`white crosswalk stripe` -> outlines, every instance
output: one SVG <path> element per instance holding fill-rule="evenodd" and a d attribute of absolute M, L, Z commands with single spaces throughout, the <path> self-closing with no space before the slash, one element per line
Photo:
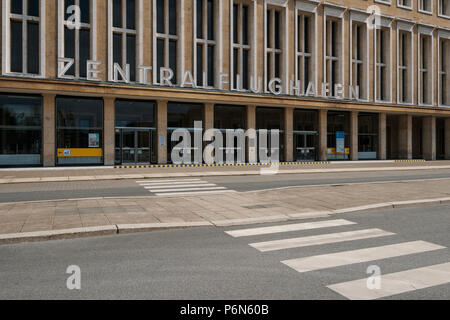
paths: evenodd
<path fill-rule="evenodd" d="M 389 232 L 374 228 L 375 229 L 367 229 L 361 230 L 320 235 L 286 239 L 255 243 L 249 245 L 262 252 L 302 247 L 334 243 L 379 237 L 394 235 L 394 233 Z"/>
<path fill-rule="evenodd" d="M 226 233 L 234 237 L 240 237 L 260 235 L 288 232 L 306 230 L 310 230 L 314 229 L 331 227 L 351 225 L 356 223 L 343 219 L 337 219 L 335 220 L 331 220 L 305 223 L 289 224 L 278 226 L 256 228 L 244 229 L 230 231 L 226 231 Z"/>
<path fill-rule="evenodd" d="M 281 261 L 281 262 L 299 272 L 304 272 L 329 268 L 347 265 L 396 257 L 418 253 L 426 252 L 435 250 L 444 249 L 445 247 L 422 241 L 413 241 L 409 242 L 396 244 L 377 247 L 335 253 Z"/>
<path fill-rule="evenodd" d="M 349 299 L 376 299 L 444 284 L 450 283 L 450 263 L 435 265 L 388 274 L 381 274 L 381 289 L 371 289 L 367 284 L 368 278 L 329 285 L 326 287 Z M 386 245 L 317 255 L 283 260 L 280 262 L 300 273 L 322 270 L 368 262 L 377 261 L 377 265 L 382 264 L 379 260 L 422 254 L 428 252 L 446 249 L 446 247 L 424 241 L 419 240 Z M 373 238 L 378 238 L 395 235 L 395 233 L 375 228 L 344 232 L 322 233 L 318 235 L 279 239 L 261 242 L 249 243 L 250 246 L 262 252 L 266 252 L 279 250 L 345 242 Z M 353 225 L 357 223 L 343 219 L 334 219 L 311 222 L 278 225 L 267 227 L 260 227 L 230 230 L 224 232 L 234 238 L 277 234 L 281 234 L 333 227 L 344 227 Z"/>
<path fill-rule="evenodd" d="M 190 179 L 171 179 L 151 180 L 147 180 L 137 181 L 138 184 L 153 194 L 157 196 L 181 196 L 196 195 L 209 194 L 224 193 L 235 192 L 234 190 L 230 190 L 225 187 L 221 186 L 196 178 Z"/>
<path fill-rule="evenodd" d="M 388 274 L 383 275 L 381 279 L 381 286 L 377 289 L 370 289 L 367 285 L 367 278 L 326 286 L 330 289 L 352 300 L 371 300 L 386 297 L 403 293 L 440 285 L 450 283 L 450 263 L 444 263 L 435 265 Z"/>

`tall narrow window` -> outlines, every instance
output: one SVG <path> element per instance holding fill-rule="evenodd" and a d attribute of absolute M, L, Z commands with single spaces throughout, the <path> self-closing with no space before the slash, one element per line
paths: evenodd
<path fill-rule="evenodd" d="M 329 87 L 329 92 L 332 96 L 336 96 L 336 84 L 340 84 L 342 79 L 341 80 L 340 63 L 341 48 L 342 43 L 341 38 L 341 22 L 333 19 L 327 19 L 326 23 L 325 36 L 326 41 L 325 46 L 325 81 Z"/>
<path fill-rule="evenodd" d="M 195 0 L 195 26 L 196 30 L 195 35 L 195 50 L 196 64 L 195 69 L 197 86 L 213 87 L 215 82 L 215 76 L 214 69 L 216 45 L 215 34 L 215 1 L 211 0 Z"/>
<path fill-rule="evenodd" d="M 431 13 L 432 11 L 433 5 L 433 1 L 431 0 L 419 0 L 419 11 L 425 12 L 427 13 Z"/>
<path fill-rule="evenodd" d="M 112 46 L 113 50 L 112 57 L 113 64 L 118 64 L 125 72 L 128 79 L 133 82 L 136 81 L 136 38 L 137 34 L 136 23 L 137 19 L 136 0 L 112 0 L 113 9 L 112 26 Z"/>
<path fill-rule="evenodd" d="M 39 75 L 41 68 L 40 62 L 41 56 L 40 51 L 41 5 L 40 0 L 8 0 L 10 9 L 9 15 L 7 17 L 10 27 L 10 32 L 9 37 L 10 41 L 8 54 L 10 62 L 9 66 L 5 66 L 6 72 L 18 73 L 26 75 Z"/>
<path fill-rule="evenodd" d="M 232 44 L 233 48 L 232 57 L 232 65 L 233 69 L 232 86 L 233 89 L 243 89 L 248 90 L 250 87 L 250 79 L 249 75 L 250 71 L 249 64 L 251 46 L 250 41 L 249 27 L 250 21 L 249 10 L 249 6 L 245 4 L 235 2 L 233 5 L 233 10 L 232 15 L 233 23 Z"/>
<path fill-rule="evenodd" d="M 412 82 L 412 74 L 411 61 L 412 49 L 411 32 L 399 31 L 398 36 L 398 95 L 400 103 L 412 103 L 412 90 L 411 86 Z"/>
<path fill-rule="evenodd" d="M 65 58 L 73 59 L 73 63 L 70 69 L 64 74 L 77 78 L 86 78 L 87 65 L 87 61 L 91 59 L 91 5 L 90 0 L 60 0 L 60 4 L 62 5 L 64 19 L 63 20 L 63 47 L 60 54 Z M 80 12 L 80 23 L 77 27 L 72 20 L 69 20 L 75 13 L 77 9 L 74 8 L 79 8 Z"/>
<path fill-rule="evenodd" d="M 156 51 L 155 60 L 156 69 L 155 71 L 157 83 L 160 83 L 161 68 L 168 68 L 174 73 L 170 80 L 172 84 L 177 84 L 177 58 L 178 36 L 178 6 L 180 1 L 174 0 L 154 0 L 154 11 L 156 14 L 156 20 L 154 26 L 156 31 L 154 44 Z"/>
<path fill-rule="evenodd" d="M 439 48 L 439 95 L 440 105 L 450 106 L 450 57 L 450 39 L 440 39 Z"/>
<path fill-rule="evenodd" d="M 296 54 L 297 64 L 297 78 L 300 82 L 302 94 L 305 94 L 307 90 L 309 82 L 314 81 L 313 72 L 314 74 L 313 67 L 312 55 L 313 51 L 313 16 L 309 14 L 299 13 L 297 16 L 297 35 L 296 39 L 297 43 L 297 50 Z"/>
<path fill-rule="evenodd" d="M 444 15 L 442 16 L 450 17 L 450 0 L 439 0 L 439 6 L 438 11 L 439 9 L 439 15 Z"/>
<path fill-rule="evenodd" d="M 351 46 L 352 50 L 352 82 L 351 84 L 355 91 L 355 92 L 359 92 L 359 98 L 364 99 L 368 99 L 367 90 L 367 56 L 366 43 L 367 34 L 365 26 L 363 23 L 358 23 L 352 22 L 352 42 Z"/>
<path fill-rule="evenodd" d="M 276 9 L 272 8 L 267 10 L 266 14 L 266 76 L 266 86 L 268 85 L 270 80 L 276 78 L 281 79 L 282 61 L 283 52 L 282 47 L 282 37 L 281 22 L 282 12 Z"/>
<path fill-rule="evenodd" d="M 381 27 L 381 28 L 376 29 L 376 94 L 376 100 L 386 102 L 391 100 L 390 69 L 391 71 L 390 42 L 390 28 Z"/>
<path fill-rule="evenodd" d="M 431 105 L 432 103 L 432 54 L 431 50 L 432 40 L 431 36 L 420 34 L 419 39 L 419 80 L 419 100 L 421 104 Z"/>
<path fill-rule="evenodd" d="M 398 0 L 398 6 L 401 7 L 411 9 L 412 7 L 412 0 Z"/>

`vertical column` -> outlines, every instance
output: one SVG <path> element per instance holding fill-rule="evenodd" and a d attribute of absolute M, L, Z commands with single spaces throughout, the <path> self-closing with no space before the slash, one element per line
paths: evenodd
<path fill-rule="evenodd" d="M 55 94 L 43 94 L 43 157 L 43 165 L 46 167 L 50 167 L 55 166 L 55 128 Z"/>
<path fill-rule="evenodd" d="M 422 123 L 422 144 L 423 156 L 425 160 L 436 160 L 436 120 L 435 116 L 428 116 L 423 118 Z"/>
<path fill-rule="evenodd" d="M 212 103 L 206 103 L 204 106 L 204 122 L 205 120 L 204 126 L 204 130 L 213 129 L 214 127 L 214 104 Z"/>
<path fill-rule="evenodd" d="M 246 121 L 247 131 L 249 134 L 247 138 L 246 148 L 247 158 L 248 163 L 257 163 L 257 151 L 256 128 L 256 106 L 252 105 L 248 105 L 246 108 Z M 251 135 L 253 131 L 254 136 Z"/>
<path fill-rule="evenodd" d="M 398 145 L 399 150 L 398 151 L 399 158 L 404 159 L 412 159 L 412 115 L 400 115 L 399 118 L 398 132 L 398 136 L 399 140 Z"/>
<path fill-rule="evenodd" d="M 294 108 L 287 108 L 285 109 L 284 118 L 284 126 L 285 130 L 284 131 L 285 157 L 286 161 L 293 161 L 293 112 Z"/>
<path fill-rule="evenodd" d="M 359 160 L 358 159 L 358 111 L 352 111 L 351 113 L 350 126 L 350 159 L 353 161 Z"/>
<path fill-rule="evenodd" d="M 444 136 L 445 142 L 445 158 L 446 160 L 450 160 L 450 118 L 446 118 L 445 121 L 445 134 L 444 132 L 445 138 Z"/>
<path fill-rule="evenodd" d="M 109 166 L 114 165 L 115 161 L 115 98 L 111 97 L 104 97 L 104 158 L 104 165 Z"/>
<path fill-rule="evenodd" d="M 167 164 L 167 146 L 168 142 L 167 131 L 167 101 L 163 100 L 157 100 L 157 137 L 158 141 L 157 142 L 158 146 L 157 150 L 158 164 Z"/>
<path fill-rule="evenodd" d="M 387 158 L 387 138 L 386 127 L 387 117 L 386 113 L 381 113 L 379 114 L 378 123 L 378 147 L 377 154 L 378 160 L 386 160 Z"/>
<path fill-rule="evenodd" d="M 318 123 L 319 127 L 319 160 L 322 161 L 326 161 L 328 152 L 327 149 L 327 133 L 328 135 L 327 128 L 327 110 L 319 110 L 319 119 Z"/>
<path fill-rule="evenodd" d="M 55 26 L 55 22 L 57 26 L 57 11 L 55 8 L 55 1 L 46 1 L 45 6 L 45 17 L 40 18 L 44 20 L 45 32 L 45 55 L 44 76 L 47 78 L 57 78 L 57 41 L 58 37 L 57 33 L 57 29 Z"/>
<path fill-rule="evenodd" d="M 102 72 L 97 76 L 101 79 L 106 81 L 108 78 L 108 38 L 109 40 L 108 33 L 109 29 L 108 26 L 110 17 L 108 15 L 108 1 L 104 0 L 105 1 L 96 1 L 97 8 L 96 9 L 97 21 L 96 25 L 97 31 L 97 49 L 96 56 L 93 57 L 93 60 L 96 60 L 102 62 L 97 68 Z"/>

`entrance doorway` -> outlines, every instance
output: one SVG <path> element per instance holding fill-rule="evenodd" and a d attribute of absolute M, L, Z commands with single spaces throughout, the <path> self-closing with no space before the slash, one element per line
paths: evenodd
<path fill-rule="evenodd" d="M 294 145 L 294 161 L 315 161 L 316 159 L 317 151 L 318 133 L 315 131 L 293 131 Z"/>
<path fill-rule="evenodd" d="M 116 129 L 115 133 L 116 145 L 116 163 L 121 164 L 148 164 L 152 162 L 152 158 L 155 158 L 153 147 L 153 129 Z"/>

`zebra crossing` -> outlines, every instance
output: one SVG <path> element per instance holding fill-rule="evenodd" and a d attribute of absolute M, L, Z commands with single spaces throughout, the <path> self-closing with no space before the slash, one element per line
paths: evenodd
<path fill-rule="evenodd" d="M 254 236 L 281 235 L 288 234 L 285 238 L 260 242 L 251 242 L 247 244 L 262 253 L 272 251 L 305 247 L 375 238 L 394 237 L 395 233 L 375 228 L 357 230 L 353 231 L 324 233 L 323 229 L 335 227 L 357 226 L 357 223 L 344 219 L 332 219 L 321 221 L 287 224 L 264 227 L 257 227 L 229 230 L 224 232 L 234 238 L 250 238 Z M 367 278 L 327 285 L 327 288 L 349 299 L 356 300 L 369 300 L 387 297 L 417 290 L 450 283 L 450 262 L 382 275 L 382 285 L 378 289 L 370 288 L 367 284 Z M 399 257 L 405 257 L 446 249 L 446 247 L 421 240 L 417 240 L 352 250 L 322 254 L 298 258 L 293 257 L 279 262 L 302 274 L 309 272 L 353 265 L 359 263 L 370 262 Z M 322 233 L 313 236 L 295 237 L 288 237 L 293 231 L 306 231 L 308 230 L 317 230 Z"/>
<path fill-rule="evenodd" d="M 156 196 L 178 196 L 201 195 L 235 192 L 236 191 L 228 189 L 225 187 L 216 185 L 216 184 L 205 181 L 199 178 L 190 178 L 186 179 L 166 179 L 148 180 L 136 181 L 136 183 L 143 187 L 148 191 Z"/>

